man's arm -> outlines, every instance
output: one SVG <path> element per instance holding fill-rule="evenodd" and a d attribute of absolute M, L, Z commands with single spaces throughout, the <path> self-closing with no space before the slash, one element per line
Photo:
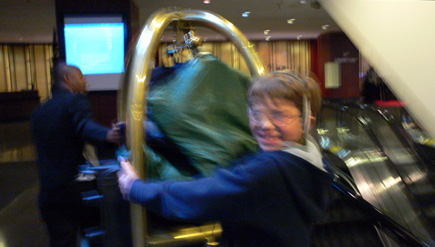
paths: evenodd
<path fill-rule="evenodd" d="M 92 112 L 89 100 L 85 96 L 80 94 L 75 94 L 73 98 L 69 107 L 72 117 L 73 124 L 76 133 L 81 139 L 85 140 L 103 142 L 101 141 L 106 141 L 114 143 L 118 143 L 120 139 L 119 127 L 115 125 L 110 129 L 95 122 Z"/>

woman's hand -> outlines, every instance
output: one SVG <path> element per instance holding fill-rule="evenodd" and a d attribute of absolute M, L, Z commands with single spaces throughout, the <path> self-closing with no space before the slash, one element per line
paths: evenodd
<path fill-rule="evenodd" d="M 137 172 L 131 164 L 126 160 L 122 157 L 118 157 L 122 169 L 117 172 L 118 179 L 121 195 L 122 193 L 123 198 L 129 200 L 129 196 L 131 188 L 133 184 L 139 177 Z"/>

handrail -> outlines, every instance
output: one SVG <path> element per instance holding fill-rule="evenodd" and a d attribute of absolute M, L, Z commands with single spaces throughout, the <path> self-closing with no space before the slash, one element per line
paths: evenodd
<path fill-rule="evenodd" d="M 380 211 L 368 202 L 358 195 L 353 193 L 353 191 L 343 184 L 337 180 L 334 180 L 333 185 L 335 189 L 348 199 L 356 206 L 360 208 L 364 212 L 370 215 L 370 216 L 374 216 L 377 221 L 382 224 L 382 227 L 387 227 L 391 230 L 403 241 L 413 247 L 431 247 L 424 242 L 420 240 L 414 235 L 406 229 L 397 223 L 392 219 Z"/>
<path fill-rule="evenodd" d="M 380 114 L 380 117 L 391 127 L 390 123 L 388 120 L 388 116 L 381 114 L 381 112 L 369 105 L 361 105 L 349 103 L 346 103 L 346 105 L 342 105 L 326 101 L 325 100 L 324 105 L 332 108 L 339 111 L 346 112 L 353 116 L 353 118 L 363 126 L 366 132 L 375 145 L 379 152 L 383 154 L 387 157 L 385 149 L 369 125 L 364 120 L 362 115 L 352 110 L 351 108 L 359 108 L 363 110 L 369 110 L 377 114 Z M 385 161 L 387 161 L 393 169 L 395 169 L 397 173 L 404 183 L 404 187 L 409 194 L 415 201 L 419 206 L 420 204 L 411 191 L 408 184 L 404 181 L 406 181 L 396 167 L 392 160 L 389 158 Z M 421 212 L 421 214 L 427 217 L 425 212 Z M 403 140 L 401 140 L 401 141 L 403 145 Z M 421 162 L 420 158 L 418 161 Z M 395 132 L 396 136 L 398 134 Z"/>

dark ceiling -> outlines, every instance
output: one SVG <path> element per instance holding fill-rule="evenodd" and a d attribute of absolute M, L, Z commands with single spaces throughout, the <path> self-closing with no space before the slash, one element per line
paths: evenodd
<path fill-rule="evenodd" d="M 315 38 L 324 32 L 339 31 L 339 28 L 317 1 L 309 0 L 304 1 L 296 0 L 210 0 L 210 4 L 204 4 L 202 0 L 134 0 L 139 12 L 139 20 L 142 26 L 150 15 L 161 8 L 168 7 L 186 8 L 211 11 L 222 16 L 231 22 L 237 27 L 251 40 L 263 40 L 269 35 L 271 40 L 278 39 L 310 39 Z M 1 0 L 0 5 L 0 43 L 51 43 L 54 28 L 56 24 L 55 15 L 55 5 L 54 0 Z M 205 38 L 212 40 L 216 38 L 215 35 L 207 33 Z M 242 17 L 242 13 L 250 11 L 249 18 Z M 295 19 L 293 24 L 288 24 L 287 19 Z M 329 25 L 327 30 L 322 29 L 323 25 Z M 268 34 L 264 35 L 264 30 L 271 30 Z"/>

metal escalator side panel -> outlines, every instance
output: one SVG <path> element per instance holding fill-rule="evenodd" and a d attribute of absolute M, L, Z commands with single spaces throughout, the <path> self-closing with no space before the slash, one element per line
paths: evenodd
<path fill-rule="evenodd" d="M 369 123 L 373 120 L 359 115 L 358 111 L 341 106 L 336 106 L 330 104 L 325 107 L 319 120 L 318 129 L 320 137 L 329 140 L 323 148 L 329 149 L 330 151 L 334 152 L 342 158 L 346 165 L 364 199 L 406 228 L 412 230 L 418 237 L 423 239 L 428 242 L 433 241 L 429 233 L 427 232 L 425 224 L 421 222 L 420 213 L 410 201 L 406 192 L 404 183 L 395 169 L 392 169 L 392 162 L 383 150 L 382 144 L 368 127 L 373 123 Z"/>

